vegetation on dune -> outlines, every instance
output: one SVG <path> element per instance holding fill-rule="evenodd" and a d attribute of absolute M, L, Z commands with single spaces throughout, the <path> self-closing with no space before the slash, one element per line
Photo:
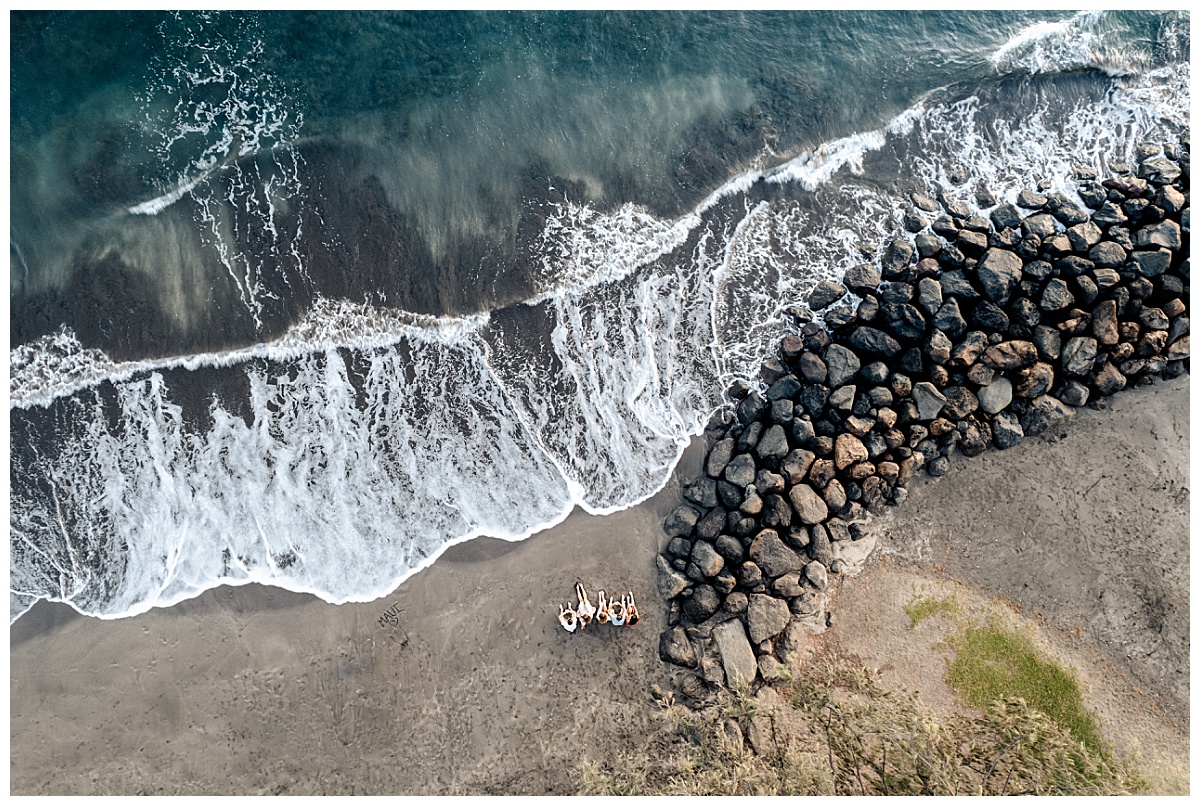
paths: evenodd
<path fill-rule="evenodd" d="M 914 627 L 926 618 L 935 615 L 955 616 L 959 611 L 959 601 L 953 594 L 942 597 L 937 597 L 929 595 L 918 595 L 904 607 L 904 611 L 909 617 L 911 622 L 910 626 Z"/>
<path fill-rule="evenodd" d="M 956 655 L 949 666 L 946 681 L 969 706 L 983 708 L 1003 697 L 1023 699 L 1033 709 L 1039 711 L 1096 753 L 1106 752 L 1096 717 L 1085 708 L 1080 684 L 1072 673 L 1040 655 L 1035 648 L 1029 635 L 991 621 L 985 624 L 966 626 L 949 639 Z"/>
<path fill-rule="evenodd" d="M 673 728 L 673 743 L 652 759 L 613 758 L 604 764 L 590 763 L 579 772 L 579 787 L 584 794 L 718 795 L 820 795 L 843 794 L 922 795 L 1051 794 L 1098 795 L 1129 794 L 1145 785 L 1099 738 L 1097 719 L 1084 710 L 1078 682 L 1070 674 L 1037 654 L 1029 638 L 994 623 L 962 626 L 951 642 L 957 654 L 946 676 L 967 704 L 979 708 L 940 721 L 911 693 L 884 690 L 876 674 L 838 657 L 818 655 L 773 688 L 778 696 L 753 697 L 745 690 L 721 692 L 713 705 L 694 711 L 664 700 L 663 714 Z M 954 613 L 943 603 L 935 606 L 937 612 Z"/>

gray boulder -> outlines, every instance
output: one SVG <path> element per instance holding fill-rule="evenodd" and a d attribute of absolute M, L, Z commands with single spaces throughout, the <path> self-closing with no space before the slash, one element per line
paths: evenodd
<path fill-rule="evenodd" d="M 703 541 L 713 541 L 722 531 L 726 522 L 726 511 L 722 508 L 716 507 L 711 510 L 698 521 L 695 527 L 695 535 Z"/>
<path fill-rule="evenodd" d="M 917 300 L 922 309 L 931 316 L 935 316 L 943 303 L 943 295 L 940 283 L 934 278 L 926 277 L 918 281 L 917 288 Z"/>
<path fill-rule="evenodd" d="M 1173 256 L 1171 251 L 1164 249 L 1159 249 L 1152 251 L 1144 251 L 1134 252 L 1132 256 L 1140 274 L 1144 277 L 1156 277 L 1168 270 Z"/>
<path fill-rule="evenodd" d="M 793 449 L 784 459 L 780 467 L 781 470 L 791 484 L 795 484 L 803 481 L 816 457 L 812 452 L 802 449 Z"/>
<path fill-rule="evenodd" d="M 704 509 L 710 509 L 718 505 L 717 483 L 713 478 L 702 477 L 689 484 L 684 485 L 681 491 L 684 498 Z"/>
<path fill-rule="evenodd" d="M 1088 221 L 1068 228 L 1067 234 L 1073 249 L 1078 252 L 1084 252 L 1095 246 L 1101 241 L 1102 233 L 1098 226 L 1090 221 Z"/>
<path fill-rule="evenodd" d="M 687 505 L 681 505 L 669 514 L 664 523 L 664 530 L 668 537 L 678 536 L 689 537 L 700 516 L 700 512 L 694 507 Z"/>
<path fill-rule="evenodd" d="M 965 335 L 952 352 L 951 359 L 952 365 L 964 367 L 968 367 L 978 361 L 990 344 L 988 335 L 982 331 L 971 331 Z"/>
<path fill-rule="evenodd" d="M 806 483 L 798 483 L 793 486 L 789 494 L 790 500 L 797 516 L 802 523 L 809 525 L 820 523 L 828 516 L 828 509 L 824 500 Z"/>
<path fill-rule="evenodd" d="M 790 374 L 787 374 L 774 381 L 766 393 L 766 399 L 772 402 L 780 400 L 793 398 L 803 387 L 800 381 L 794 376 Z"/>
<path fill-rule="evenodd" d="M 713 629 L 713 637 L 718 649 L 728 684 L 735 687 L 741 684 L 748 685 L 753 682 L 757 669 L 756 658 L 748 639 L 743 621 L 739 618 L 734 618 L 719 625 Z"/>
<path fill-rule="evenodd" d="M 728 613 L 735 614 L 744 613 L 748 606 L 748 597 L 744 592 L 738 591 L 734 591 L 726 596 L 723 606 L 723 610 Z"/>
<path fill-rule="evenodd" d="M 790 599 L 800 595 L 805 591 L 801 582 L 801 572 L 791 572 L 774 580 L 772 587 L 775 592 L 780 596 L 786 599 Z"/>
<path fill-rule="evenodd" d="M 932 319 L 932 326 L 952 338 L 960 337 L 966 330 L 967 324 L 956 298 L 952 297 L 943 303 Z"/>
<path fill-rule="evenodd" d="M 861 367 L 860 359 L 853 351 L 839 344 L 832 344 L 826 351 L 824 359 L 827 372 L 827 380 L 829 388 L 837 388 L 844 385 L 854 377 Z"/>
<path fill-rule="evenodd" d="M 780 425 L 776 424 L 769 428 L 760 440 L 755 450 L 759 457 L 765 460 L 783 458 L 788 452 L 788 443 L 786 433 Z"/>
<path fill-rule="evenodd" d="M 747 615 L 750 641 L 755 645 L 781 634 L 791 620 L 791 613 L 786 602 L 769 595 L 759 594 L 750 594 Z"/>
<path fill-rule="evenodd" d="M 1098 209 L 1092 215 L 1092 222 L 1102 227 L 1106 227 L 1114 225 L 1122 225 L 1128 221 L 1128 217 L 1120 207 L 1108 200 Z"/>
<path fill-rule="evenodd" d="M 871 354 L 884 356 L 890 358 L 900 351 L 900 344 L 890 335 L 878 329 L 866 326 L 859 326 L 851 334 L 849 340 L 850 345 L 860 350 Z"/>
<path fill-rule="evenodd" d="M 822 383 L 827 379 L 827 365 L 816 353 L 804 352 L 797 361 L 799 371 L 806 382 L 811 384 Z"/>
<path fill-rule="evenodd" d="M 657 588 L 660 597 L 666 600 L 673 598 L 689 587 L 691 583 L 684 575 L 671 566 L 669 562 L 663 555 L 659 554 L 656 558 L 656 564 L 658 569 Z"/>
<path fill-rule="evenodd" d="M 683 611 L 693 623 L 699 624 L 705 621 L 718 611 L 721 605 L 721 598 L 717 591 L 709 584 L 700 584 L 695 587 L 691 596 L 683 600 L 682 607 Z"/>
<path fill-rule="evenodd" d="M 759 657 L 757 663 L 759 673 L 766 682 L 775 682 L 783 678 L 782 667 L 777 658 L 772 655 L 767 654 Z M 752 738 L 751 743 L 753 748 L 756 744 L 760 748 L 754 752 L 766 754 L 769 746 L 764 741 L 760 740 L 756 743 Z M 762 726 L 763 722 L 761 717 L 753 717 L 752 725 Z M 762 734 L 766 733 L 765 728 L 761 728 Z"/>
<path fill-rule="evenodd" d="M 993 443 L 1000 449 L 1006 449 L 1019 443 L 1025 434 L 1017 416 L 1011 412 L 1004 411 L 996 415 L 992 423 Z"/>
<path fill-rule="evenodd" d="M 736 413 L 739 421 L 744 425 L 761 418 L 762 414 L 766 411 L 768 405 L 766 400 L 756 391 L 752 391 L 743 398 L 737 406 Z"/>
<path fill-rule="evenodd" d="M 749 548 L 749 556 L 762 570 L 766 577 L 774 579 L 803 568 L 804 562 L 795 551 L 786 544 L 774 529 L 763 529 L 752 542 Z"/>
<path fill-rule="evenodd" d="M 829 397 L 829 408 L 837 409 L 840 411 L 850 411 L 854 406 L 854 394 L 858 391 L 853 384 L 847 384 L 844 386 L 839 386 Z"/>
<path fill-rule="evenodd" d="M 889 245 L 881 261 L 882 271 L 885 276 L 897 273 L 904 269 L 910 263 L 915 252 L 915 247 L 904 240 L 894 239 Z"/>
<path fill-rule="evenodd" d="M 691 559 L 701 571 L 706 578 L 716 576 L 724 567 L 724 559 L 711 543 L 701 540 L 696 542 L 691 553 Z"/>
<path fill-rule="evenodd" d="M 1078 380 L 1072 379 L 1065 384 L 1060 396 L 1061 400 L 1068 405 L 1078 408 L 1086 404 L 1090 395 L 1090 389 Z"/>
<path fill-rule="evenodd" d="M 980 408 L 989 414 L 996 414 L 1003 410 L 1011 403 L 1013 395 L 1013 389 L 1011 381 L 1002 377 L 979 389 L 977 396 Z"/>
<path fill-rule="evenodd" d="M 946 403 L 942 410 L 942 415 L 952 420 L 957 420 L 965 418 L 977 409 L 979 404 L 977 398 L 969 389 L 959 386 L 950 386 L 943 390 L 946 399 Z"/>
<path fill-rule="evenodd" d="M 1052 236 L 1055 231 L 1054 219 L 1048 214 L 1042 213 L 1025 218 L 1022 223 L 1022 228 L 1023 234 L 1027 236 L 1032 235 L 1042 238 L 1046 238 Z"/>
<path fill-rule="evenodd" d="M 994 302 L 1001 305 L 1006 304 L 1013 289 L 1021 278 L 1022 262 L 1016 254 L 1003 249 L 991 248 L 981 258 L 976 268 L 976 274 L 986 296 Z"/>
<path fill-rule="evenodd" d="M 885 321 L 893 334 L 899 338 L 911 341 L 921 338 L 926 329 L 926 322 L 919 310 L 915 306 L 908 304 L 889 304 L 883 306 Z"/>
<path fill-rule="evenodd" d="M 1059 311 L 1074 305 L 1075 299 L 1065 283 L 1054 276 L 1042 291 L 1042 300 L 1037 305 L 1046 312 Z"/>
<path fill-rule="evenodd" d="M 1039 209 L 1046 205 L 1047 201 L 1047 197 L 1025 188 L 1018 193 L 1016 204 L 1020 207 L 1027 209 Z"/>
<path fill-rule="evenodd" d="M 815 587 L 819 590 L 826 589 L 828 582 L 828 572 L 823 563 L 815 560 L 804 567 L 804 574 L 806 579 Z"/>
<path fill-rule="evenodd" d="M 1155 247 L 1155 246 L 1173 250 L 1181 249 L 1181 233 L 1179 225 L 1171 219 L 1167 219 L 1155 224 L 1144 227 L 1137 232 L 1135 238 L 1135 245 L 1139 248 Z"/>
<path fill-rule="evenodd" d="M 1041 357 L 1048 360 L 1058 360 L 1061 354 L 1061 334 L 1057 329 L 1046 326 L 1039 326 L 1034 328 L 1032 339 L 1037 348 Z"/>
<path fill-rule="evenodd" d="M 933 363 L 940 365 L 945 364 L 949 359 L 953 348 L 953 344 L 947 336 L 941 330 L 934 328 L 930 335 L 925 348 L 925 352 Z"/>
<path fill-rule="evenodd" d="M 845 286 L 855 294 L 860 295 L 874 291 L 882 281 L 879 269 L 869 264 L 860 264 L 847 270 L 842 279 Z"/>
<path fill-rule="evenodd" d="M 731 460 L 725 468 L 724 473 L 725 479 L 731 483 L 743 488 L 754 482 L 756 468 L 753 458 L 748 454 L 740 454 Z"/>
<path fill-rule="evenodd" d="M 688 668 L 696 668 L 698 664 L 696 652 L 682 627 L 677 626 L 665 632 L 660 636 L 659 655 L 663 661 Z"/>
<path fill-rule="evenodd" d="M 808 634 L 800 620 L 796 618 L 792 618 L 788 625 L 775 642 L 775 652 L 783 662 L 788 663 L 800 656 L 804 653 L 808 645 Z"/>
<path fill-rule="evenodd" d="M 1127 252 L 1118 244 L 1111 241 L 1103 241 L 1090 248 L 1088 252 L 1088 259 L 1098 267 L 1103 268 L 1118 268 L 1124 264 L 1127 258 Z"/>
<path fill-rule="evenodd" d="M 1115 346 L 1119 340 L 1119 321 L 1117 311 L 1117 304 L 1115 300 L 1110 299 L 1101 302 L 1094 308 L 1092 322 L 1092 333 L 1100 345 Z"/>
<path fill-rule="evenodd" d="M 740 564 L 744 556 L 744 549 L 740 540 L 728 535 L 719 535 L 714 544 L 715 550 L 719 553 L 728 565 Z"/>
<path fill-rule="evenodd" d="M 939 279 L 944 295 L 969 300 L 980 299 L 980 294 L 966 278 L 961 270 L 943 272 Z"/>
<path fill-rule="evenodd" d="M 720 478 L 726 466 L 732 458 L 735 445 L 735 439 L 727 438 L 717 441 L 710 450 L 706 462 L 706 471 L 709 476 L 715 479 Z"/>
<path fill-rule="evenodd" d="M 1041 434 L 1052 428 L 1067 422 L 1074 417 L 1074 410 L 1058 400 L 1048 395 L 1044 395 L 1033 400 L 1025 413 L 1020 419 L 1020 425 L 1025 435 L 1034 436 Z"/>
<path fill-rule="evenodd" d="M 918 405 L 919 419 L 923 421 L 932 420 L 936 418 L 946 403 L 946 398 L 931 382 L 920 382 L 913 386 L 912 395 L 914 402 Z"/>
<path fill-rule="evenodd" d="M 1097 354 L 1097 341 L 1093 337 L 1072 337 L 1063 348 L 1061 358 L 1063 371 L 1071 375 L 1082 376 L 1090 373 Z"/>
<path fill-rule="evenodd" d="M 814 311 L 827 307 L 845 295 L 846 287 L 840 284 L 828 281 L 820 281 L 809 296 L 808 305 Z"/>
<path fill-rule="evenodd" d="M 1179 165 L 1163 156 L 1159 156 L 1145 161 L 1140 165 L 1138 170 L 1139 176 L 1159 183 L 1168 184 L 1178 179 L 1183 174 Z"/>
<path fill-rule="evenodd" d="M 823 524 L 815 524 L 810 531 L 810 543 L 808 549 L 810 555 L 813 559 L 822 563 L 827 567 L 832 564 L 834 557 L 831 541 L 827 530 Z"/>
<path fill-rule="evenodd" d="M 993 224 L 997 232 L 1001 231 L 1007 228 L 1016 228 L 1020 226 L 1022 219 L 1020 210 L 1015 206 L 1011 204 L 1002 204 L 993 209 L 990 216 Z"/>
<path fill-rule="evenodd" d="M 1094 382 L 1098 393 L 1105 396 L 1110 395 L 1124 388 L 1126 384 L 1126 378 L 1116 367 L 1106 361 L 1101 369 L 1094 374 Z"/>
<path fill-rule="evenodd" d="M 764 500 L 764 510 L 762 514 L 762 524 L 767 527 L 790 527 L 793 513 L 790 505 L 780 494 L 770 494 Z"/>

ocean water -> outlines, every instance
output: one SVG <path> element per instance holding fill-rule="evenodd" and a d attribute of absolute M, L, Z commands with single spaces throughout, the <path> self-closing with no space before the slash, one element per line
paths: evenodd
<path fill-rule="evenodd" d="M 559 522 L 574 508 L 609 514 L 654 495 L 736 378 L 749 379 L 779 337 L 799 327 L 791 314 L 817 282 L 873 259 L 896 233 L 910 190 L 954 198 L 981 212 L 980 185 L 1004 201 L 1040 181 L 1070 194 L 1076 166 L 1111 174 L 1110 160 L 1134 161 L 1138 144 L 1176 142 L 1189 124 L 1190 20 L 1186 12 L 661 13 L 13 13 L 11 17 L 10 418 L 10 620 L 45 598 L 102 618 L 125 617 L 224 585 L 259 581 L 341 602 L 377 599 L 453 543 L 483 534 L 517 540 Z"/>

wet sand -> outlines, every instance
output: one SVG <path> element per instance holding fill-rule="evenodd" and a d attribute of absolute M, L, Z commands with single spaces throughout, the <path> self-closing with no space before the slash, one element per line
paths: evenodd
<path fill-rule="evenodd" d="M 654 554 L 665 542 L 659 523 L 679 499 L 677 479 L 644 505 L 603 518 L 577 513 L 555 528 L 518 544 L 483 538 L 455 547 L 382 601 L 337 607 L 306 596 L 253 585 L 215 590 L 171 608 L 112 622 L 80 617 L 65 606 L 40 603 L 10 629 L 11 785 L 12 794 L 316 794 L 503 794 L 575 792 L 572 770 L 594 754 L 617 747 L 652 758 L 667 732 L 648 691 L 652 682 L 668 687 L 680 672 L 658 661 L 657 642 L 666 617 L 654 591 Z M 1082 626 L 1084 648 L 1108 659 L 1168 714 L 1163 742 L 1189 734 L 1188 376 L 1115 396 L 1108 412 L 1082 411 L 1063 440 L 1030 439 L 1017 448 L 954 461 L 947 477 L 914 484 L 907 503 L 882 520 L 888 568 L 910 564 L 1005 598 L 1064 632 Z M 583 634 L 567 635 L 554 618 L 579 577 L 592 589 L 634 590 L 643 620 L 632 630 L 593 626 Z M 857 618 L 847 598 L 845 619 L 835 605 L 833 627 L 823 639 L 868 652 L 885 645 L 894 626 Z M 853 589 L 868 594 L 882 563 L 875 559 L 863 576 L 842 581 L 839 599 Z M 685 478 L 698 472 L 703 440 L 695 440 L 678 471 Z M 940 675 L 942 659 L 929 654 L 924 675 Z M 1160 617 L 1161 629 L 1146 630 L 1149 617 Z M 398 623 L 381 617 L 394 606 Z"/>

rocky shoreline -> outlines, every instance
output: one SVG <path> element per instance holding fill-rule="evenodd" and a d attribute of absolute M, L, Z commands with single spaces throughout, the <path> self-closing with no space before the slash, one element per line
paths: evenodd
<path fill-rule="evenodd" d="M 732 405 L 712 418 L 704 475 L 680 486 L 685 500 L 663 522 L 668 544 L 657 557 L 658 590 L 670 608 L 658 651 L 664 661 L 692 670 L 679 682 L 682 694 L 699 701 L 715 686 L 777 680 L 786 664 L 830 623 L 828 588 L 833 577 L 857 574 L 877 543 L 871 515 L 905 501 L 905 486 L 922 469 L 933 477 L 945 474 L 953 451 L 971 457 L 1065 426 L 1079 406 L 1101 408 L 1112 393 L 1189 372 L 1190 198 L 1190 134 L 1178 144 L 1140 146 L 1137 167 L 1110 161 L 1111 176 L 1100 181 L 1093 169 L 1076 169 L 1078 202 L 1062 194 L 1026 189 L 1011 203 L 1001 203 L 982 188 L 975 194 L 987 217 L 950 198 L 913 193 L 901 225 L 912 236 L 888 243 L 878 262 L 852 268 L 840 283 L 820 282 L 807 301 L 823 324 L 804 311 L 800 335 L 787 335 L 761 367 L 758 387 L 737 381 L 728 391 Z"/>

